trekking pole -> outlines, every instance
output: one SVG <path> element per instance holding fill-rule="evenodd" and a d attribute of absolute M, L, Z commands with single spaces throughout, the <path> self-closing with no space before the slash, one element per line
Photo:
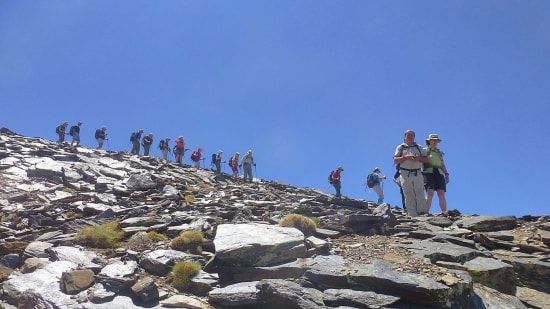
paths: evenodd
<path fill-rule="evenodd" d="M 105 139 L 106 142 L 107 140 L 107 151 L 110 151 L 109 139 Z"/>
<path fill-rule="evenodd" d="M 256 167 L 256 164 L 254 164 L 254 170 L 255 178 L 258 178 Z"/>

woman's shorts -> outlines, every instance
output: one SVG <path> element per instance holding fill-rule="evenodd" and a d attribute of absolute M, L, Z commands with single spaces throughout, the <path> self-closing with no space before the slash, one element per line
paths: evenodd
<path fill-rule="evenodd" d="M 428 189 L 438 190 L 442 190 L 446 193 L 446 184 L 444 175 L 432 173 L 426 173 L 424 174 L 425 178 L 425 188 Z"/>

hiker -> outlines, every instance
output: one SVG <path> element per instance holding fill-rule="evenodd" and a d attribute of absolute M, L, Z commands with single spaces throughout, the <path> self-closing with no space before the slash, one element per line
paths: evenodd
<path fill-rule="evenodd" d="M 250 180 L 250 182 L 253 182 L 252 167 L 253 166 L 255 166 L 253 155 L 251 150 L 248 150 L 241 160 L 241 165 L 240 163 L 239 167 L 243 167 L 244 173 L 243 178 L 246 183 L 247 177 L 247 175 Z"/>
<path fill-rule="evenodd" d="M 198 169 L 200 168 L 200 161 L 202 157 L 202 148 L 199 147 L 197 150 L 193 151 L 193 152 L 191 155 L 191 159 L 194 163 L 194 167 Z"/>
<path fill-rule="evenodd" d="M 331 173 L 331 176 L 332 184 L 334 187 L 336 191 L 336 193 L 335 195 L 337 199 L 340 199 L 342 195 L 341 194 L 341 172 L 345 170 L 341 167 L 343 166 L 339 166 L 336 170 Z"/>
<path fill-rule="evenodd" d="M 76 142 L 76 144 L 77 148 L 78 147 L 80 143 L 80 128 L 82 124 L 82 122 L 78 122 L 77 125 L 73 125 L 70 129 L 69 131 L 69 135 L 72 136 L 71 147 L 74 145 L 72 144 Z"/>
<path fill-rule="evenodd" d="M 56 132 L 58 135 L 58 139 L 57 143 L 62 144 L 64 141 L 66 133 L 65 132 L 68 125 L 68 122 L 66 121 L 57 126 L 56 128 Z"/>
<path fill-rule="evenodd" d="M 184 148 L 184 140 L 183 136 L 179 136 L 175 141 L 176 144 L 173 151 L 176 158 L 176 162 L 180 164 L 183 164 L 183 160 Z"/>
<path fill-rule="evenodd" d="M 144 154 L 145 156 L 149 156 L 150 148 L 153 142 L 153 133 L 148 133 L 150 134 L 145 135 L 142 140 L 142 145 L 144 149 Z"/>
<path fill-rule="evenodd" d="M 143 129 L 139 129 L 137 132 L 133 132 L 131 135 L 130 141 L 132 144 L 131 154 L 139 155 L 141 135 L 144 131 Z"/>
<path fill-rule="evenodd" d="M 216 174 L 220 174 L 221 172 L 221 163 L 223 151 L 221 150 L 219 150 L 216 155 L 213 162 L 215 166 L 216 170 Z"/>
<path fill-rule="evenodd" d="M 228 164 L 230 167 L 232 171 L 232 178 L 235 182 L 236 181 L 238 176 L 239 160 L 240 153 L 239 152 L 235 152 L 235 154 L 231 157 L 230 158 Z"/>
<path fill-rule="evenodd" d="M 166 137 L 165 139 L 161 139 L 159 143 L 159 149 L 161 150 L 162 154 L 164 160 L 168 161 L 168 154 L 170 149 L 169 144 L 170 138 Z"/>
<path fill-rule="evenodd" d="M 387 178 L 384 176 L 380 175 L 380 171 L 381 172 L 379 167 L 375 167 L 371 175 L 374 184 L 372 188 L 376 193 L 378 196 L 377 204 L 382 204 L 384 199 L 384 196 L 381 184 L 381 181 L 383 181 Z"/>
<path fill-rule="evenodd" d="M 426 207 L 426 201 L 424 195 L 424 178 L 421 171 L 423 164 L 427 159 L 425 151 L 415 142 L 415 132 L 411 130 L 407 130 L 404 135 L 404 142 L 397 146 L 394 155 L 394 163 L 399 165 L 401 186 L 405 196 L 405 202 L 409 216 L 427 215 L 428 211 Z"/>
<path fill-rule="evenodd" d="M 424 148 L 427 154 L 427 160 L 423 167 L 423 171 L 426 181 L 425 187 L 426 191 L 426 207 L 428 212 L 430 210 L 433 197 L 435 190 L 437 193 L 440 208 L 443 214 L 447 214 L 447 204 L 445 195 L 446 189 L 446 185 L 450 182 L 449 174 L 443 159 L 444 153 L 438 148 L 438 144 L 442 141 L 437 134 L 429 134 L 428 138 L 425 140 L 427 147 Z"/>
<path fill-rule="evenodd" d="M 402 197 L 402 205 L 403 209 L 407 210 L 405 203 L 405 198 L 402 187 L 401 187 L 399 166 L 396 166 L 397 168 L 392 180 L 399 188 L 401 197 Z"/>
<path fill-rule="evenodd" d="M 107 128 L 103 126 L 101 129 L 97 129 L 94 136 L 98 143 L 98 147 L 97 145 L 96 149 L 102 149 L 104 141 L 104 140 L 108 140 L 106 138 L 106 132 L 105 132 Z"/>

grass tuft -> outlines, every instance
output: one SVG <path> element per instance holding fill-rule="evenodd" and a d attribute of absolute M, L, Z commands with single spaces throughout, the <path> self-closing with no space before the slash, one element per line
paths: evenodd
<path fill-rule="evenodd" d="M 187 252 L 185 251 L 189 251 L 192 253 L 199 253 L 203 250 L 200 245 L 204 242 L 203 234 L 195 230 L 188 230 L 183 232 L 178 236 L 171 241 L 170 246 L 172 249 Z"/>
<path fill-rule="evenodd" d="M 123 239 L 124 233 L 117 222 L 110 222 L 99 226 L 82 228 L 82 230 L 77 233 L 77 239 L 84 245 L 90 246 L 96 248 L 115 248 L 119 246 L 119 241 Z"/>
<path fill-rule="evenodd" d="M 192 262 L 188 262 L 182 261 L 174 265 L 172 270 L 174 278 L 173 283 L 172 283 L 174 287 L 181 291 L 186 290 L 189 286 L 192 278 L 198 274 L 201 268 L 200 264 Z"/>
<path fill-rule="evenodd" d="M 315 221 L 310 218 L 297 214 L 292 214 L 285 216 L 281 221 L 280 219 L 279 225 L 283 227 L 293 227 L 298 229 L 304 233 L 304 235 L 309 236 L 313 235 L 315 231 L 317 226 Z"/>

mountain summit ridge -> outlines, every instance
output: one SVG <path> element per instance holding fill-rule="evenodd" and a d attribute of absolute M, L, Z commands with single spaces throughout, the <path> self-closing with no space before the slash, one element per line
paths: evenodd
<path fill-rule="evenodd" d="M 497 306 L 512 308 L 549 308 L 550 279 L 550 216 L 490 216 L 464 215 L 454 209 L 448 216 L 410 217 L 401 209 L 364 200 L 338 199 L 317 189 L 290 186 L 280 182 L 257 179 L 252 183 L 233 181 L 229 175 L 164 161 L 159 158 L 79 147 L 73 148 L 40 138 L 23 137 L 3 127 L 0 131 L 0 190 L 1 226 L 0 259 L 4 281 L 2 298 L 5 308 L 61 307 L 66 308 L 155 308 L 176 307 L 207 308 L 336 308 L 340 306 L 355 308 L 479 308 Z M 125 235 L 118 248 L 109 250 L 92 248 L 80 243 L 76 234 L 86 227 L 117 221 Z M 185 291 L 176 290 L 170 283 L 173 277 L 171 267 L 178 261 L 192 261 L 201 264 L 201 270 Z M 206 237 L 199 252 L 185 252 L 171 248 L 170 241 L 188 229 L 198 231 Z M 315 235 L 309 236 L 293 228 L 278 227 L 278 222 L 288 214 L 299 214 L 319 221 Z M 143 234 L 153 230 L 168 239 L 147 243 Z"/>

